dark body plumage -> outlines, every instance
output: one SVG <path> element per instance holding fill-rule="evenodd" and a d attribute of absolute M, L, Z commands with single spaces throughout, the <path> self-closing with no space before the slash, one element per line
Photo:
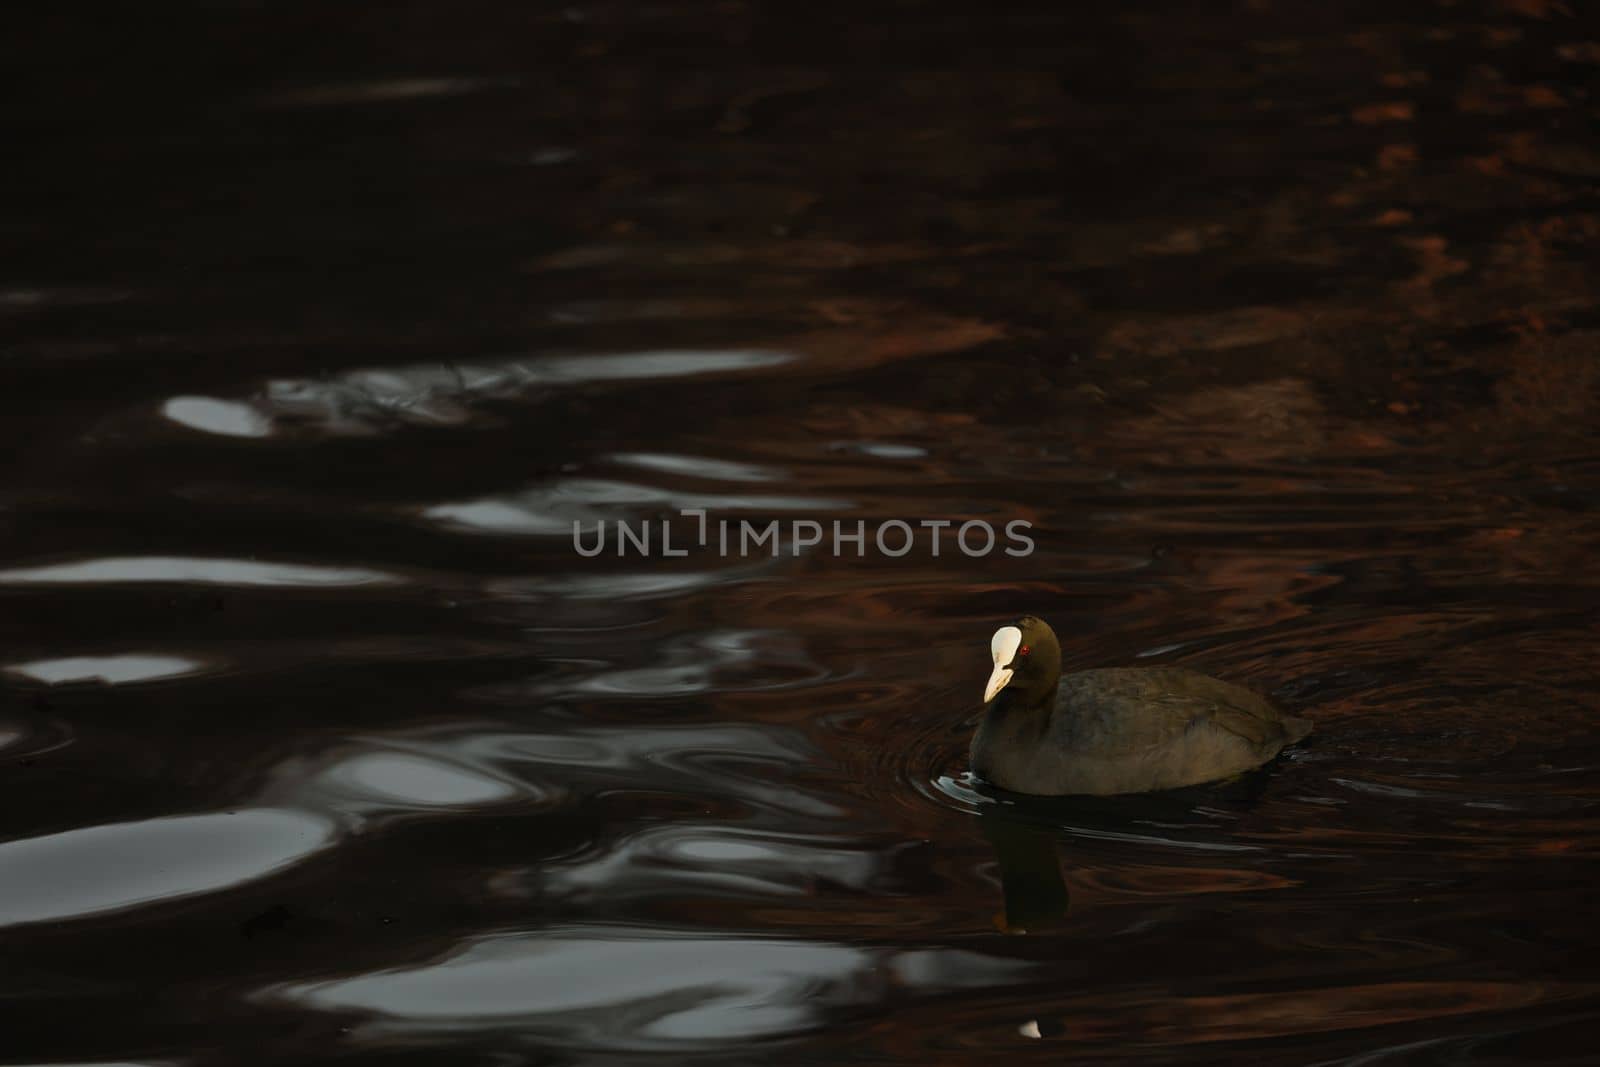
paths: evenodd
<path fill-rule="evenodd" d="M 1014 659 L 1016 677 L 991 700 L 970 748 L 974 771 L 1007 790 L 1042 795 L 1136 793 L 1176 788 L 1230 777 L 1265 763 L 1311 731 L 1309 721 L 1282 712 L 1262 696 L 1247 689 L 1188 670 L 1173 668 L 1109 668 L 1060 675 L 1058 646 L 1051 631 L 1041 620 L 1019 620 L 1030 655 Z"/>

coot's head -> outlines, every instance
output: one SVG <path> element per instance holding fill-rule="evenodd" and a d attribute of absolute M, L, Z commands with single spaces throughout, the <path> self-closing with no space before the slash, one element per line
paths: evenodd
<path fill-rule="evenodd" d="M 1025 616 L 997 630 L 990 641 L 994 667 L 984 691 L 984 703 L 988 704 L 1003 690 L 1010 691 L 1013 701 L 1028 707 L 1045 701 L 1056 687 L 1060 677 L 1061 653 L 1055 634 L 1043 620 L 1033 616 Z"/>

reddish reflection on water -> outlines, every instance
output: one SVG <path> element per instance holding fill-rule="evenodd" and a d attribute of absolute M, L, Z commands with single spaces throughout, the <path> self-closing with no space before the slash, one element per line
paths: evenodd
<path fill-rule="evenodd" d="M 1596 666 L 1597 343 L 1594 29 L 1562 4 L 1471 6 L 986 11 L 912 2 L 880 20 L 754 5 L 534 8 L 518 5 L 185 5 L 158 29 L 131 14 L 30 16 L 0 45 L 26 90 L 0 108 L 15 150 L 6 175 L 0 594 L 0 1012 L 8 1062 L 981 1062 L 1001 1054 L 1110 1063 L 1578 1062 L 1600 1007 L 1590 904 L 1600 838 L 1600 670 Z M 964 757 L 994 624 L 1025 609 L 1053 621 L 1071 666 L 1180 663 L 1262 688 L 1318 723 L 1311 742 L 1247 780 L 1159 797 L 1018 802 L 969 779 Z M 671 520 L 685 506 L 735 520 L 1031 522 L 1032 556 L 907 553 L 579 558 L 569 522 Z"/>

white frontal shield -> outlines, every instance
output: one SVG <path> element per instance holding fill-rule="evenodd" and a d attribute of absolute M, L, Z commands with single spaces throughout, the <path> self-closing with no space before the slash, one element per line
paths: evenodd
<path fill-rule="evenodd" d="M 1009 668 L 1021 644 L 1022 636 L 1020 629 L 1014 626 L 1005 626 L 996 631 L 991 642 L 991 652 L 993 657 L 994 667 L 985 689 L 983 701 L 986 705 L 1011 681 L 1014 672 Z"/>

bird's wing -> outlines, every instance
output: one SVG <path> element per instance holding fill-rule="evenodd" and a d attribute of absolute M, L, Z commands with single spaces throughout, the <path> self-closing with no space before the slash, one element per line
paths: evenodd
<path fill-rule="evenodd" d="M 1247 689 L 1187 670 L 1169 668 L 1149 670 L 1104 669 L 1080 672 L 1063 677 L 1057 712 L 1065 744 L 1109 755 L 1135 754 L 1166 746 L 1195 730 L 1220 729 L 1262 749 L 1282 742 L 1285 733 L 1278 711 L 1263 697 Z"/>

